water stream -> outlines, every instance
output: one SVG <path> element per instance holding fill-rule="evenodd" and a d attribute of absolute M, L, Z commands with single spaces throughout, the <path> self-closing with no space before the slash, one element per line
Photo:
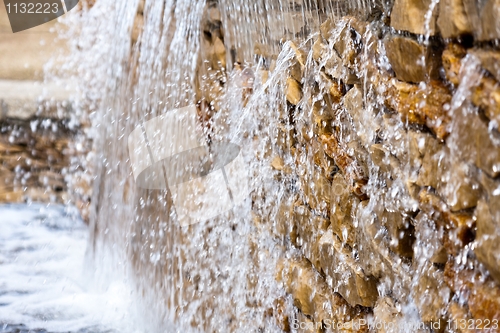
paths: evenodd
<path fill-rule="evenodd" d="M 35 298 L 19 298 L 19 304 L 32 304 L 32 308 L 18 312 L 17 301 L 10 303 L 9 293 L 18 292 L 12 280 L 0 280 L 0 287 L 7 285 L 7 293 L 0 293 L 0 308 L 12 324 L 23 323 L 32 327 L 43 327 L 54 332 L 73 331 L 83 332 L 90 327 L 122 332 L 133 330 L 160 332 L 280 332 L 268 313 L 282 297 L 287 311 L 294 312 L 293 302 L 276 276 L 282 260 L 300 256 L 307 250 L 287 246 L 288 240 L 278 236 L 280 206 L 289 201 L 303 200 L 303 206 L 313 206 L 307 197 L 297 197 L 297 193 L 307 192 L 319 173 L 314 161 L 317 151 L 302 143 L 314 135 L 312 125 L 317 110 L 329 107 L 323 99 L 332 85 L 323 76 L 322 67 L 339 56 L 328 46 L 316 60 L 313 45 L 326 18 L 335 18 L 327 46 L 340 42 L 347 24 L 338 17 L 347 14 L 382 17 L 388 3 L 369 1 L 254 1 L 128 0 L 121 1 L 99 0 L 92 7 L 64 16 L 73 53 L 61 70 L 77 74 L 84 97 L 83 106 L 89 113 L 93 124 L 95 179 L 86 265 L 82 265 L 86 240 L 81 224 L 76 223 L 48 232 L 49 222 L 36 222 L 41 206 L 20 216 L 15 207 L 1 208 L 8 213 L 9 232 L 5 239 L 19 237 L 16 225 L 25 221 L 47 237 L 60 237 L 54 250 L 38 245 L 27 235 L 25 252 L 31 246 L 41 246 L 39 257 L 65 253 L 51 269 L 59 276 L 34 275 L 47 289 L 34 290 Z M 417 308 L 430 301 L 413 293 L 421 278 L 435 267 L 429 262 L 443 248 L 438 239 L 444 231 L 435 226 L 430 215 L 418 214 L 417 203 L 408 192 L 405 181 L 416 177 L 408 156 L 411 139 L 406 133 L 407 124 L 389 114 L 379 99 L 390 83 L 376 83 L 370 66 L 391 71 L 379 37 L 385 30 L 383 23 L 375 20 L 363 31 L 362 62 L 353 65 L 362 75 L 346 86 L 353 91 L 363 88 L 362 109 L 358 115 L 350 114 L 340 103 L 330 124 L 350 157 L 356 155 L 373 142 L 390 142 L 391 154 L 401 161 L 397 179 L 388 179 L 368 157 L 366 170 L 347 170 L 364 174 L 368 180 L 363 188 L 370 200 L 359 206 L 354 224 L 367 238 L 350 249 L 370 274 L 379 277 L 378 294 L 399 300 L 397 321 L 401 323 L 419 319 Z M 198 104 L 199 111 L 210 113 L 200 131 L 207 141 L 227 140 L 239 146 L 250 188 L 248 197 L 237 207 L 215 218 L 185 227 L 178 225 L 173 193 L 162 189 L 142 189 L 134 182 L 127 142 L 130 132 L 175 109 Z M 372 216 L 380 212 L 404 212 L 401 230 L 413 230 L 413 262 L 388 250 L 399 246 L 397 234 Z M 210 8 L 220 8 L 215 15 L 220 27 L 212 27 L 210 38 L 222 33 L 225 53 L 219 61 L 228 65 L 218 67 L 206 59 L 207 47 L 202 37 Z M 287 101 L 286 86 L 296 63 L 297 47 L 302 50 L 302 98 L 293 109 Z M 78 283 L 75 275 L 90 276 L 105 293 L 98 296 Z M 145 22 L 137 41 L 130 39 L 139 6 Z M 37 312 L 41 297 L 57 289 L 45 302 L 54 302 L 41 319 Z M 460 107 L 462 90 L 470 89 L 463 80 L 450 106 L 453 111 Z M 290 170 L 280 175 L 271 164 L 277 155 Z M 81 308 L 66 312 L 59 309 L 72 297 Z M 440 297 L 448 302 L 450 289 L 440 284 Z M 286 150 L 286 142 L 299 141 L 293 154 Z M 7 242 L 0 253 L 6 261 L 11 251 Z M 381 310 L 369 315 L 376 320 L 388 315 Z M 425 24 L 428 31 L 430 17 L 438 2 L 434 0 Z M 197 103 L 205 98 L 204 93 L 213 97 L 213 104 Z M 319 216 L 328 216 L 319 204 L 313 212 Z M 346 281 L 328 281 L 336 291 Z M 452 150 L 457 148 L 453 137 L 446 143 Z M 344 230 L 342 242 L 348 242 L 348 230 Z M 368 251 L 358 244 L 370 244 L 374 248 Z M 60 270 L 69 260 L 71 269 Z M 452 183 L 447 190 L 451 193 L 455 190 Z M 183 200 L 195 200 L 188 194 Z M 21 274 L 20 279 L 31 278 Z"/>

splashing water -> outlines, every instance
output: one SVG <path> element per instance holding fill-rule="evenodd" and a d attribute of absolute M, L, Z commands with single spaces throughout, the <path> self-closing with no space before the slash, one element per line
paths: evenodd
<path fill-rule="evenodd" d="M 419 320 L 416 309 L 430 301 L 413 291 L 424 277 L 434 274 L 436 269 L 430 262 L 442 248 L 440 241 L 444 231 L 433 223 L 432 217 L 418 211 L 416 200 L 408 193 L 406 181 L 415 181 L 416 172 L 408 156 L 413 139 L 405 130 L 408 124 L 386 111 L 380 96 L 388 90 L 391 83 L 373 75 L 373 67 L 390 73 L 390 66 L 380 38 L 382 22 L 371 22 L 361 34 L 354 34 L 340 16 L 350 14 L 366 17 L 373 15 L 372 8 L 383 11 L 391 2 L 357 1 L 304 1 L 300 3 L 279 0 L 262 2 L 234 1 L 121 1 L 101 0 L 88 9 L 65 16 L 71 35 L 80 34 L 73 42 L 73 58 L 66 63 L 67 68 L 77 68 L 84 78 L 81 88 L 88 98 L 86 106 L 93 115 L 96 166 L 89 255 L 102 276 L 114 275 L 133 282 L 142 311 L 138 316 L 148 331 L 280 331 L 267 312 L 275 306 L 275 299 L 286 298 L 287 310 L 293 312 L 293 302 L 277 277 L 281 259 L 298 257 L 309 251 L 306 240 L 297 237 L 298 247 L 291 247 L 278 230 L 283 226 L 292 228 L 290 221 L 280 222 L 280 207 L 289 202 L 302 202 L 298 209 L 314 207 L 314 214 L 325 219 L 328 215 L 325 206 L 299 193 L 316 190 L 313 185 L 320 175 L 315 163 L 316 151 L 309 148 L 315 122 L 335 133 L 348 159 L 364 160 L 366 168 L 357 167 L 354 162 L 345 168 L 355 186 L 362 184 L 369 201 L 359 202 L 351 219 L 363 238 L 358 244 L 349 244 L 351 252 L 367 273 L 381 278 L 376 288 L 380 297 L 389 296 L 399 300 L 397 321 Z M 251 193 L 245 202 L 234 210 L 203 223 L 182 227 L 177 224 L 172 195 L 169 191 L 141 189 L 134 184 L 127 148 L 127 135 L 147 122 L 172 110 L 197 104 L 206 141 L 228 140 L 240 146 L 250 179 Z M 341 66 L 327 65 L 339 58 L 333 46 L 344 39 L 347 30 L 354 46 L 360 49 L 361 61 L 350 65 L 361 75 L 356 76 Z M 336 83 L 326 75 L 349 77 L 349 96 L 362 102 L 353 113 L 344 102 L 335 107 L 325 97 Z M 388 151 L 382 161 L 388 165 L 397 157 L 396 179 L 389 177 L 368 156 L 367 147 L 382 140 L 391 144 L 380 145 L 380 151 Z M 329 14 L 334 18 L 319 59 L 315 54 L 314 47 L 323 23 Z M 301 75 L 296 81 L 303 88 L 295 107 L 291 107 L 286 88 L 297 69 Z M 451 103 L 450 112 L 456 112 L 470 86 L 460 85 Z M 144 25 L 136 41 L 130 38 L 138 8 L 143 13 Z M 394 253 L 411 241 L 413 261 Z M 438 1 L 433 1 L 426 19 L 426 44 L 429 39 L 429 20 Z M 223 43 L 224 52 L 210 49 L 205 39 Z M 382 304 L 372 315 L 373 321 L 387 316 Z M 391 227 L 393 212 L 403 212 L 396 229 Z M 340 233 L 343 242 L 348 243 L 353 232 L 344 228 Z M 440 299 L 447 300 L 451 290 L 440 284 Z M 329 284 L 337 292 L 347 281 L 340 280 Z M 212 26 L 208 32 L 204 26 L 210 14 Z M 417 140 L 421 151 L 426 143 L 424 137 Z M 453 136 L 446 144 L 457 150 Z M 412 236 L 404 240 L 398 235 L 403 231 Z M 334 116 L 321 113 L 334 107 Z M 332 197 L 340 198 L 345 194 L 340 191 Z M 216 61 L 210 60 L 208 54 L 216 54 Z M 185 196 L 184 201 L 194 200 L 194 196 Z M 452 183 L 446 193 L 455 191 Z M 331 169 L 332 178 L 339 171 Z M 375 214 L 386 217 L 378 221 Z"/>
<path fill-rule="evenodd" d="M 59 206 L 47 206 L 36 204 L 29 205 L 0 205 L 0 223 L 2 227 L 0 238 L 0 332 L 38 332 L 69 332 L 134 332 L 133 307 L 132 289 L 123 279 L 111 282 L 106 289 L 99 289 L 92 279 L 92 274 L 84 270 L 85 257 L 88 241 L 88 233 L 87 228 L 80 219 L 75 208 Z"/>

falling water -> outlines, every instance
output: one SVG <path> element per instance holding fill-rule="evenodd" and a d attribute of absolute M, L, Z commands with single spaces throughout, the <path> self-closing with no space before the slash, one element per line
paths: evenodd
<path fill-rule="evenodd" d="M 417 203 L 407 190 L 406 181 L 415 179 L 415 169 L 408 156 L 413 141 L 405 131 L 407 123 L 387 113 L 380 98 L 390 84 L 372 75 L 375 67 L 389 73 L 391 68 L 379 37 L 390 3 L 369 1 L 248 1 L 132 0 L 122 1 L 100 0 L 91 6 L 84 2 L 84 9 L 65 18 L 70 30 L 67 36 L 80 35 L 73 42 L 72 59 L 65 64 L 83 78 L 80 87 L 87 97 L 85 106 L 92 117 L 95 146 L 95 179 L 89 256 L 103 276 L 125 276 L 136 283 L 138 308 L 151 331 L 280 331 L 269 315 L 277 299 L 285 299 L 286 312 L 296 311 L 279 277 L 281 260 L 300 256 L 310 250 L 299 236 L 294 247 L 281 233 L 280 208 L 299 200 L 321 218 L 329 215 L 324 206 L 298 194 L 316 190 L 313 185 L 320 174 L 315 162 L 317 150 L 306 145 L 314 135 L 313 122 L 334 130 L 349 156 L 364 161 L 367 168 L 348 172 L 363 174 L 365 195 L 371 200 L 359 204 L 352 222 L 365 238 L 350 248 L 370 275 L 380 278 L 377 289 L 380 297 L 388 296 L 401 301 L 396 307 L 399 322 L 418 320 L 417 308 L 430 301 L 413 291 L 421 279 L 437 271 L 431 261 L 443 247 L 438 240 L 444 231 L 435 226 L 432 217 L 418 211 Z M 177 223 L 172 193 L 167 190 L 140 189 L 134 182 L 127 144 L 128 137 L 134 129 L 173 110 L 196 104 L 204 121 L 202 131 L 207 141 L 227 140 L 239 145 L 248 175 L 250 196 L 238 207 L 206 222 L 182 227 Z M 350 96 L 362 95 L 355 114 L 346 111 L 347 105 L 338 104 L 332 117 L 323 112 L 333 104 L 325 98 L 334 83 L 325 77 L 322 67 L 340 57 L 331 46 L 345 38 L 346 21 L 339 18 L 348 14 L 363 18 L 378 17 L 353 41 L 364 39 L 367 43 L 359 45 L 362 62 L 352 64 L 361 75 L 348 84 Z M 403 163 L 397 169 L 398 179 L 392 179 L 372 161 L 365 148 L 381 140 L 392 143 L 379 149 L 391 151 L 382 158 L 388 166 L 393 155 Z M 286 87 L 298 63 L 302 96 L 293 109 L 287 99 Z M 327 18 L 332 19 L 330 35 L 318 59 L 314 46 Z M 225 49 L 215 63 L 209 59 L 208 38 L 222 42 Z M 380 213 L 390 220 L 393 212 L 404 212 L 398 226 L 391 229 L 388 221 L 377 220 L 373 213 Z M 468 88 L 462 83 L 452 101 L 451 110 L 455 111 L 463 105 L 460 99 Z M 412 243 L 413 261 L 395 254 L 407 241 Z M 137 37 L 131 37 L 137 11 L 143 13 L 144 24 Z M 442 303 L 449 301 L 450 289 L 439 284 Z M 373 320 L 384 318 L 389 311 L 381 307 L 371 315 Z M 344 281 L 327 281 L 334 290 L 341 290 Z M 209 33 L 203 29 L 208 19 L 217 23 Z M 349 244 L 350 230 L 343 229 L 342 241 Z M 402 240 L 397 234 L 403 230 L 412 236 Z M 457 149 L 453 137 L 447 142 L 451 149 Z M 350 75 L 339 68 L 337 73 L 344 79 Z M 333 195 L 332 200 L 343 195 L 341 191 Z"/>

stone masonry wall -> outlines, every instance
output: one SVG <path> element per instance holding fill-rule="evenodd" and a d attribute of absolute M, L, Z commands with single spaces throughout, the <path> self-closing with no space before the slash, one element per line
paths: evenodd
<path fill-rule="evenodd" d="M 480 6 L 474 1 L 442 1 L 430 12 L 431 1 L 397 1 L 383 23 L 366 22 L 350 17 L 326 20 L 312 45 L 301 47 L 294 46 L 296 54 L 287 83 L 288 114 L 305 122 L 296 122 L 289 135 L 283 135 L 281 154 L 273 158 L 273 167 L 282 173 L 293 172 L 294 167 L 284 161 L 299 163 L 313 150 L 314 161 L 305 175 L 297 175 L 300 185 L 282 205 L 276 226 L 276 236 L 289 240 L 288 246 L 299 248 L 304 257 L 284 264 L 284 272 L 280 276 L 304 320 L 317 323 L 325 320 L 348 321 L 363 315 L 363 311 L 385 313 L 385 320 L 396 321 L 405 297 L 413 297 L 422 321 L 426 323 L 462 319 L 491 320 L 500 319 L 498 224 L 500 218 L 499 185 L 500 151 L 498 127 L 500 105 L 499 92 L 499 56 L 494 39 L 499 38 L 498 15 L 491 15 L 500 5 L 491 0 Z M 312 54 L 315 69 L 320 71 L 315 79 L 322 98 L 303 102 L 305 84 L 312 84 L 304 75 L 308 54 Z M 344 120 L 352 122 L 346 128 L 352 135 L 340 134 L 339 113 L 347 111 Z M 338 319 L 339 310 L 329 313 L 323 309 L 328 302 L 333 308 L 346 306 L 348 315 Z M 401 291 L 389 292 L 376 287 L 381 283 Z M 312 110 L 310 118 L 302 116 L 308 105 Z M 478 63 L 477 68 L 467 62 L 473 55 Z M 470 66 L 474 74 L 463 72 L 462 66 Z M 281 324 L 285 332 L 290 326 L 284 320 Z M 468 257 L 467 265 L 458 258 Z M 428 246 L 431 254 L 421 253 Z"/>
<path fill-rule="evenodd" d="M 473 325 L 500 320 L 500 114 L 500 52 L 497 45 L 500 34 L 500 1 L 444 0 L 438 1 L 397 0 L 374 8 L 369 15 L 350 16 L 348 7 L 338 15 L 319 9 L 323 24 L 310 41 L 302 33 L 281 42 L 281 51 L 293 53 L 282 89 L 286 99 L 270 159 L 276 178 L 289 185 L 285 197 L 279 204 L 276 220 L 266 221 L 285 252 L 302 254 L 282 261 L 276 277 L 287 291 L 289 298 L 277 299 L 269 314 L 283 331 L 293 330 L 296 321 L 309 323 L 316 328 L 302 331 L 324 332 L 326 322 L 352 323 L 361 318 L 391 322 L 409 318 L 408 304 L 414 305 L 418 319 L 426 325 L 419 331 L 471 332 L 475 329 L 444 325 L 455 320 L 476 320 Z M 211 1 L 207 5 L 203 28 L 202 57 L 199 67 L 199 101 L 201 116 L 209 118 L 218 111 L 225 87 L 229 55 L 232 51 L 226 40 L 217 2 Z M 261 45 L 254 49 L 255 58 L 265 64 L 259 73 L 254 73 L 241 62 L 232 69 L 262 83 L 274 74 L 277 54 L 263 52 Z M 141 8 L 132 40 L 137 41 L 143 18 Z M 249 79 L 248 84 L 244 98 L 249 99 L 254 91 Z M 300 14 L 303 3 L 296 0 L 294 7 Z M 345 331 L 365 331 L 366 327 Z M 291 298 L 293 309 L 286 305 Z"/>

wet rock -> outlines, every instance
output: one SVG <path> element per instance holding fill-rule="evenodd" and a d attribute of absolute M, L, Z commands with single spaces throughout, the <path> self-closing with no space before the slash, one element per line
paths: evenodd
<path fill-rule="evenodd" d="M 404 30 L 416 34 L 425 35 L 427 34 L 434 35 L 436 31 L 436 22 L 438 10 L 438 6 L 435 6 L 431 19 L 429 17 L 432 0 L 396 0 L 392 9 L 390 26 L 397 30 Z"/>
<path fill-rule="evenodd" d="M 457 110 L 455 116 L 456 122 L 454 123 L 453 138 L 461 148 L 457 151 L 463 159 L 473 163 L 493 178 L 497 177 L 500 173 L 500 136 L 496 130 L 489 130 L 488 125 L 476 114 L 469 108 L 465 107 Z"/>
<path fill-rule="evenodd" d="M 302 98 L 302 90 L 300 84 L 296 80 L 292 78 L 288 78 L 286 84 L 287 88 L 286 89 L 286 95 L 287 101 L 293 105 L 297 105 L 300 101 Z"/>
<path fill-rule="evenodd" d="M 294 53 L 294 56 L 292 60 L 292 65 L 290 69 L 290 76 L 298 82 L 301 82 L 304 72 L 307 56 L 299 47 L 292 42 L 288 42 L 289 47 L 291 48 Z"/>
<path fill-rule="evenodd" d="M 322 173 L 318 172 L 312 172 L 309 178 L 302 182 L 303 187 L 303 191 L 306 199 L 306 203 L 317 213 L 326 213 L 330 204 L 331 197 L 332 193 L 332 187 L 331 183 Z"/>
<path fill-rule="evenodd" d="M 226 66 L 226 50 L 224 44 L 220 38 L 216 37 L 213 43 L 215 57 L 218 66 L 214 68 L 216 68 L 220 67 L 221 68 L 225 68 Z"/>
<path fill-rule="evenodd" d="M 472 315 L 473 319 L 480 319 L 482 320 L 489 319 L 491 323 L 495 320 L 500 322 L 500 289 L 497 285 L 485 284 L 476 283 L 472 289 L 468 302 L 469 310 Z"/>
<path fill-rule="evenodd" d="M 356 85 L 348 91 L 343 100 L 344 105 L 349 114 L 352 118 L 354 127 L 360 140 L 359 141 L 366 147 L 370 145 L 373 141 L 376 133 L 380 128 L 379 124 L 374 119 L 373 114 L 364 107 L 363 92 L 361 88 L 357 85 Z"/>
<path fill-rule="evenodd" d="M 333 136 L 321 135 L 320 141 L 326 154 L 332 158 L 337 166 L 341 169 L 347 182 L 351 188 L 352 192 L 362 200 L 366 200 L 366 194 L 363 188 L 367 183 L 367 178 L 365 177 L 363 169 L 357 161 L 347 154 L 347 152 L 340 148 L 337 139 Z"/>
<path fill-rule="evenodd" d="M 495 219 L 490 210 L 490 207 L 486 201 L 482 200 L 478 203 L 476 211 L 477 227 L 476 241 L 477 245 L 474 251 L 479 261 L 481 261 L 488 269 L 492 277 L 500 284 L 500 226 L 498 218 Z"/>
<path fill-rule="evenodd" d="M 440 51 L 438 47 L 426 46 L 420 44 L 411 38 L 398 36 L 389 36 L 385 41 L 386 52 L 392 67 L 398 79 L 403 81 L 416 83 L 424 81 L 428 78 L 435 79 L 439 79 L 439 67 L 441 66 L 440 55 Z M 422 62 L 422 58 L 425 62 L 425 66 Z"/>
<path fill-rule="evenodd" d="M 451 42 L 447 44 L 443 52 L 442 57 L 443 66 L 446 74 L 446 78 L 452 83 L 456 86 L 460 83 L 460 77 L 459 77 L 461 66 L 461 60 L 468 54 L 464 47 L 459 44 Z"/>
<path fill-rule="evenodd" d="M 475 0 L 444 0 L 439 2 L 439 17 L 437 21 L 437 24 L 443 37 L 446 38 L 457 37 L 466 34 L 472 34 L 477 29 L 479 21 L 478 10 Z"/>
<path fill-rule="evenodd" d="M 353 247 L 356 241 L 356 229 L 354 225 L 354 220 L 356 217 L 357 207 L 360 201 L 357 197 L 352 194 L 349 187 L 342 174 L 338 173 L 333 177 L 330 219 L 332 230 L 342 241 Z"/>
<path fill-rule="evenodd" d="M 434 188 L 437 188 L 440 181 L 440 177 L 443 157 L 449 152 L 444 150 L 444 145 L 439 143 L 437 140 L 430 135 L 422 135 L 417 143 L 419 150 L 423 149 L 422 159 L 421 165 L 416 182 L 417 185 L 422 186 L 430 186 Z"/>
<path fill-rule="evenodd" d="M 400 312 L 398 311 L 394 302 L 390 297 L 380 297 L 377 303 L 373 310 L 375 321 L 376 322 L 384 323 L 386 325 L 380 325 L 382 326 L 378 333 L 391 333 L 391 325 L 395 328 L 397 324 L 397 320 L 400 316 Z"/>
<path fill-rule="evenodd" d="M 387 148 L 386 148 L 381 144 L 373 144 L 370 148 L 370 155 L 374 164 L 378 166 L 382 172 L 391 173 L 397 168 L 400 163 L 395 156 L 392 155 Z"/>
<path fill-rule="evenodd" d="M 380 225 L 384 226 L 387 231 L 387 236 L 389 240 L 389 248 L 395 253 L 402 257 L 409 258 L 413 258 L 413 245 L 415 238 L 413 230 L 413 226 L 410 222 L 408 217 L 403 216 L 402 212 L 396 211 L 391 211 L 382 205 L 378 205 L 374 210 Z"/>
<path fill-rule="evenodd" d="M 466 308 L 458 303 L 453 301 L 454 302 L 450 302 L 450 304 L 448 307 L 448 312 L 449 320 L 451 321 L 450 326 L 451 327 L 457 330 L 455 331 L 459 333 L 465 333 L 470 331 L 467 328 L 463 329 L 463 326 L 460 325 L 460 320 L 464 320 L 464 318 L 467 322 L 472 319 L 470 314 Z"/>
<path fill-rule="evenodd" d="M 319 321 L 327 319 L 336 321 L 342 323 L 349 321 L 356 317 L 357 311 L 352 307 L 341 297 L 330 289 L 322 277 L 312 268 L 311 264 L 304 259 L 298 260 L 293 259 L 286 263 L 279 279 L 282 279 L 285 284 L 286 291 L 292 295 L 295 305 L 305 314 L 312 317 L 315 321 Z"/>
<path fill-rule="evenodd" d="M 500 38 L 500 22 L 497 17 L 500 17 L 500 2 L 497 0 L 487 0 L 481 3 L 483 5 L 480 11 L 480 17 L 481 29 L 478 33 L 476 29 L 476 35 L 479 41 L 484 41 L 496 39 Z"/>
<path fill-rule="evenodd" d="M 360 305 L 369 307 L 373 307 L 378 297 L 377 286 L 377 280 L 370 276 L 366 276 L 361 267 L 356 263 L 352 253 L 348 250 L 330 229 L 321 238 L 319 242 L 320 261 L 323 271 L 329 277 L 328 281 L 332 288 L 343 296 L 351 306 Z"/>
<path fill-rule="evenodd" d="M 481 195 L 482 190 L 477 178 L 477 173 L 475 169 L 469 165 L 461 162 L 447 155 L 443 160 L 443 164 L 440 170 L 435 170 L 439 176 L 439 181 L 437 187 L 438 192 L 442 195 L 445 201 L 452 211 L 457 211 L 475 207 Z"/>
<path fill-rule="evenodd" d="M 136 43 L 143 29 L 144 23 L 144 16 L 141 14 L 136 15 L 136 16 L 133 24 L 131 37 L 132 43 Z"/>
<path fill-rule="evenodd" d="M 311 212 L 307 206 L 296 204 L 294 208 L 293 218 L 295 237 L 291 236 L 294 245 L 300 248 L 305 258 L 307 258 L 313 265 L 317 271 L 321 271 L 318 248 L 318 241 L 328 227 L 330 223 L 328 220 L 323 217 L 315 215 Z"/>
<path fill-rule="evenodd" d="M 422 87 L 401 82 L 393 82 L 389 95 L 394 97 L 391 100 L 387 101 L 388 105 L 399 112 L 403 122 L 408 122 L 416 124 L 424 124 L 432 130 L 439 140 L 443 140 L 449 135 L 451 118 L 449 114 L 450 104 L 452 96 L 449 91 L 443 84 L 438 81 L 432 81 Z"/>
<path fill-rule="evenodd" d="M 272 310 L 273 316 L 277 325 L 282 331 L 286 332 L 290 332 L 290 323 L 289 316 L 287 315 L 285 299 L 283 298 L 279 298 L 274 302 L 274 306 Z"/>
<path fill-rule="evenodd" d="M 480 61 L 482 67 L 488 71 L 498 81 L 500 81 L 500 52 L 495 50 L 489 49 L 484 49 L 477 48 L 468 52 L 475 57 Z"/>
<path fill-rule="evenodd" d="M 439 196 L 424 189 L 419 192 L 420 209 L 427 214 L 428 218 L 434 222 L 437 227 L 448 231 L 444 235 L 443 243 L 446 247 L 448 254 L 454 255 L 454 256 L 461 252 L 466 245 L 473 241 L 473 230 L 475 227 L 474 217 L 468 212 L 452 212 L 449 207 L 445 204 Z"/>
<path fill-rule="evenodd" d="M 485 114 L 489 119 L 497 122 L 497 128 L 499 127 L 500 121 L 500 84 L 495 80 L 491 78 L 487 77 L 482 77 L 480 81 L 479 85 L 472 88 L 472 102 L 479 107 L 484 110 Z"/>
<path fill-rule="evenodd" d="M 424 323 L 438 322 L 445 317 L 445 309 L 446 305 L 449 301 L 450 295 L 451 293 L 449 288 L 445 285 L 444 280 L 443 272 L 436 269 L 432 266 L 430 266 L 425 268 L 423 272 L 418 277 L 417 283 L 412 291 L 412 295 L 415 299 L 415 302 L 419 310 L 420 316 Z"/>
<path fill-rule="evenodd" d="M 295 196 L 289 194 L 281 201 L 279 206 L 275 223 L 274 234 L 281 238 L 289 237 L 293 232 L 295 236 L 294 241 L 296 237 L 296 232 L 295 227 L 293 222 L 294 216 L 294 204 L 297 199 Z"/>

